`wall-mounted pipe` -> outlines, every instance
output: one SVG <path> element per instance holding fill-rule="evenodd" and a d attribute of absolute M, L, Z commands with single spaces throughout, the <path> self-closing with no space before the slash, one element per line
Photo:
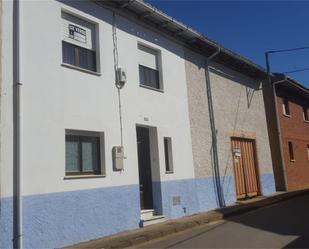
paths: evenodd
<path fill-rule="evenodd" d="M 270 79 L 272 90 L 273 97 L 275 105 L 275 111 L 277 127 L 277 132 L 279 140 L 280 157 L 281 159 L 282 165 L 283 177 L 284 191 L 287 191 L 288 185 L 287 187 L 287 182 L 286 169 L 284 157 L 282 140 L 281 133 L 280 121 L 279 116 L 278 109 L 277 96 L 276 89 L 276 85 L 289 81 L 288 80 L 285 74 L 284 76 L 286 77 L 284 79 L 279 81 L 273 82 Z"/>
<path fill-rule="evenodd" d="M 280 121 L 278 111 L 278 105 L 276 95 L 277 97 L 276 90 L 276 85 L 284 82 L 288 81 L 287 77 L 285 74 L 283 80 L 275 81 L 277 82 L 272 82 L 272 77 L 271 73 L 270 68 L 269 54 L 274 52 L 272 51 L 267 51 L 269 52 L 265 52 L 266 67 L 267 75 L 268 87 L 272 88 L 271 89 L 275 106 L 275 110 L 277 134 L 279 139 L 279 143 L 280 159 L 282 164 L 283 182 L 283 190 L 286 191 L 287 189 L 287 180 L 285 163 L 283 153 L 283 147 L 282 143 L 281 132 Z"/>
<path fill-rule="evenodd" d="M 17 248 L 21 249 L 23 246 L 22 233 L 23 235 L 22 214 L 22 194 L 21 183 L 22 179 L 21 175 L 20 152 L 20 136 L 21 130 L 20 121 L 21 111 L 20 96 L 21 92 L 20 73 L 20 4 L 19 0 L 14 0 L 13 5 L 13 141 L 13 147 L 14 181 L 14 242 L 14 248 Z"/>
<path fill-rule="evenodd" d="M 219 49 L 218 47 L 217 51 L 212 54 L 208 57 L 207 57 L 205 65 L 205 75 L 206 87 L 208 104 L 210 123 L 211 127 L 212 139 L 212 148 L 213 160 L 214 168 L 215 182 L 215 186 L 216 188 L 219 207 L 221 208 L 225 206 L 225 203 L 221 184 L 220 173 L 218 154 L 217 139 L 217 133 L 215 123 L 212 95 L 211 89 L 211 85 L 209 71 L 209 65 L 212 59 L 218 55 L 221 51 L 220 47 Z"/>

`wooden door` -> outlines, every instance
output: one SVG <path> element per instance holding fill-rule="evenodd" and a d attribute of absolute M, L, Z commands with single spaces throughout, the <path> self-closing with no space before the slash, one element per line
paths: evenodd
<path fill-rule="evenodd" d="M 232 138 L 232 151 L 234 174 L 235 178 L 236 194 L 238 200 L 244 198 L 257 196 L 259 192 L 258 178 L 257 169 L 257 163 L 255 151 L 255 141 L 247 139 L 239 138 Z"/>

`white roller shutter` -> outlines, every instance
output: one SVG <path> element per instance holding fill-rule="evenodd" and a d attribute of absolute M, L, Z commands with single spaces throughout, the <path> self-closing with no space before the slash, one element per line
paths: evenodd
<path fill-rule="evenodd" d="M 139 56 L 138 54 L 139 60 L 139 64 L 155 70 L 159 69 L 158 68 L 157 53 L 157 51 L 151 49 L 146 47 L 139 44 L 138 46 L 138 50 Z"/>

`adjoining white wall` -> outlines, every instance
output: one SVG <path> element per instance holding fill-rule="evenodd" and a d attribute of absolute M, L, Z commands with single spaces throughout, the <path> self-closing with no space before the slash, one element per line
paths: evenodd
<path fill-rule="evenodd" d="M 2 49 L 1 60 L 2 82 L 0 100 L 1 113 L 0 132 L 0 171 L 0 198 L 14 195 L 13 194 L 13 104 L 13 53 L 13 15 L 13 1 L 2 1 L 2 22 L 0 23 L 2 31 L 2 36 L 1 51 Z"/>
<path fill-rule="evenodd" d="M 170 40 L 122 17 L 117 16 L 119 65 L 127 70 L 127 84 L 121 92 L 123 111 L 124 145 L 126 157 L 123 172 L 112 171 L 112 147 L 120 144 L 120 135 L 117 91 L 114 84 L 112 28 L 112 12 L 89 2 L 68 2 L 71 6 L 55 1 L 21 1 L 21 56 L 22 108 L 21 167 L 23 168 L 22 183 L 23 194 L 27 195 L 133 184 L 138 184 L 138 172 L 135 124 L 141 124 L 157 127 L 158 134 L 160 177 L 162 181 L 190 178 L 194 177 L 190 130 L 188 112 L 186 81 L 183 48 Z M 91 20 L 98 25 L 100 66 L 101 75 L 94 75 L 61 66 L 62 60 L 62 26 L 61 13 L 62 9 Z M 65 129 L 74 129 L 104 132 L 105 136 L 106 178 L 64 180 L 65 172 Z M 137 42 L 147 44 L 161 52 L 162 60 L 164 93 L 139 87 Z M 163 136 L 172 137 L 173 144 L 174 174 L 165 174 Z M 11 143 L 11 114 L 7 114 L 7 121 L 3 124 L 8 131 L 2 138 L 2 143 Z M 9 172 L 12 167 L 12 151 L 1 151 L 8 157 L 2 159 L 2 168 Z M 11 178 L 7 172 L 3 178 L 6 184 L 11 184 Z M 9 98 L 2 107 L 11 110 Z M 11 86 L 7 83 L 8 98 L 11 96 Z M 10 70 L 4 66 L 3 71 Z M 12 48 L 8 47 L 4 51 L 8 51 Z"/>

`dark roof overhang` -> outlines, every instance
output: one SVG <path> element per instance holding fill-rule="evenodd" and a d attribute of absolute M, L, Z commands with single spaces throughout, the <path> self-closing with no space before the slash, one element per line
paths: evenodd
<path fill-rule="evenodd" d="M 283 74 L 278 73 L 274 73 L 273 76 L 273 83 L 281 81 L 283 82 L 275 86 L 278 88 L 281 89 L 291 92 L 292 92 L 309 100 L 309 89 L 301 84 L 297 81 Z"/>

